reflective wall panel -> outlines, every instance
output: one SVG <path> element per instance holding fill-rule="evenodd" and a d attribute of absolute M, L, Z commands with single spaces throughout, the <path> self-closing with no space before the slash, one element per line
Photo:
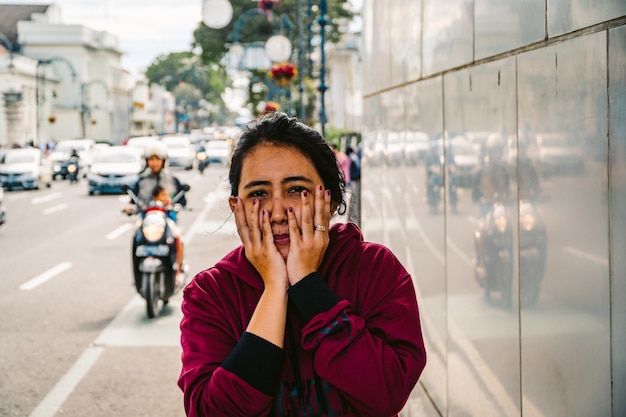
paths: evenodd
<path fill-rule="evenodd" d="M 398 3 L 397 7 L 389 9 L 390 13 L 390 45 L 393 50 L 392 54 L 394 62 L 391 68 L 391 85 L 395 85 L 416 79 L 420 76 L 421 66 L 421 41 L 420 37 L 422 28 L 421 17 L 421 0 L 394 0 Z"/>
<path fill-rule="evenodd" d="M 362 185 L 371 202 L 370 218 L 363 221 L 365 238 L 386 243 L 399 255 L 415 279 L 429 361 L 415 392 L 427 393 L 441 416 L 623 417 L 626 411 L 626 191 L 626 3 L 612 0 L 529 1 L 459 0 L 440 5 L 433 0 L 421 0 L 422 24 L 422 70 L 416 80 L 400 67 L 388 71 L 389 81 L 363 80 L 379 86 L 368 95 L 364 141 L 369 157 Z M 407 55 L 398 49 L 378 55 L 375 47 L 371 48 L 373 58 L 389 53 L 393 63 Z M 411 2 L 385 2 L 392 16 Z M 414 417 L 415 404 L 408 404 L 400 417 Z M 372 34 L 393 42 L 398 34 Z M 548 41 L 557 34 L 567 34 L 556 42 Z M 383 69 L 388 63 L 373 62 Z M 372 40 L 372 45 L 388 44 Z"/>
<path fill-rule="evenodd" d="M 475 0 L 474 18 L 475 58 L 477 60 L 539 41 L 545 39 L 545 0 L 528 0 L 524 1 L 512 0 Z M 499 17 L 493 20 L 494 15 Z"/>
<path fill-rule="evenodd" d="M 426 163 L 430 152 L 433 148 L 438 159 L 441 146 L 437 147 L 436 140 L 442 137 L 443 124 L 442 81 L 440 76 L 405 87 L 406 102 L 405 169 L 406 184 L 404 191 L 404 204 L 406 208 L 407 265 L 413 272 L 420 302 L 422 323 L 428 352 L 428 365 L 425 370 L 422 379 L 438 408 L 446 415 L 447 404 L 447 337 L 445 259 L 443 193 L 442 189 L 433 190 L 433 184 L 429 177 Z M 433 192 L 437 193 L 437 203 L 435 207 L 428 204 Z M 402 200 L 394 202 L 402 204 Z"/>
<path fill-rule="evenodd" d="M 552 416 L 610 415 L 611 393 L 610 361 L 597 358 L 610 358 L 610 310 L 608 244 L 607 123 L 606 32 L 599 32 L 521 55 L 518 59 L 519 125 L 537 149 L 532 154 L 540 169 L 542 177 L 541 195 L 547 232 L 548 252 L 539 302 L 535 308 L 522 311 L 522 390 L 528 395 L 524 406 Z M 524 279 L 532 279 L 534 271 L 526 270 Z"/>
<path fill-rule="evenodd" d="M 621 27 L 609 31 L 609 99 L 610 175 L 611 211 L 610 243 L 612 267 L 611 280 L 613 379 L 614 416 L 626 416 L 626 344 L 626 255 L 626 197 L 626 27 Z"/>
<path fill-rule="evenodd" d="M 500 61 L 444 75 L 445 169 L 446 177 L 446 263 L 449 346 L 448 376 L 449 416 L 516 416 L 520 415 L 519 336 L 519 319 L 517 297 L 517 242 L 518 238 L 517 213 L 516 158 L 509 158 L 509 138 L 515 148 L 516 116 L 516 95 L 515 58 Z"/>
<path fill-rule="evenodd" d="M 552 37 L 560 35 L 626 15 L 626 2 L 623 0 L 547 0 L 548 37 Z"/>
<path fill-rule="evenodd" d="M 473 0 L 457 0 L 453 1 L 423 0 L 423 30 L 422 39 L 423 63 L 423 77 L 444 70 L 472 62 L 473 58 Z"/>

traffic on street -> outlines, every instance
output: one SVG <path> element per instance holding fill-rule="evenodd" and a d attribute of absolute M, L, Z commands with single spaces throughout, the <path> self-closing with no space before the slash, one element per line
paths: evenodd
<path fill-rule="evenodd" d="M 145 416 L 183 416 L 182 394 L 176 383 L 180 369 L 179 327 L 181 292 L 176 293 L 154 320 L 146 316 L 146 303 L 135 289 L 131 263 L 132 237 L 138 215 L 130 217 L 121 212 L 129 199 L 123 194 L 89 195 L 87 181 L 81 178 L 76 185 L 63 180 L 54 181 L 50 188 L 5 192 L 6 223 L 0 226 L 0 268 L 3 278 L 0 282 L 0 303 L 5 314 L 1 325 L 0 362 L 2 377 L 0 396 L 0 416 L 101 416 L 122 415 Z M 171 169 L 181 182 L 190 185 L 187 208 L 178 213 L 185 249 L 186 262 L 189 266 L 187 281 L 196 273 L 210 266 L 239 242 L 228 206 L 227 167 L 212 165 L 201 175 L 198 170 Z"/>

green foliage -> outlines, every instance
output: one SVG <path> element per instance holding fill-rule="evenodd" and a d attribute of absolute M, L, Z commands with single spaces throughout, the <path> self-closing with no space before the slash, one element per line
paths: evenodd
<path fill-rule="evenodd" d="M 220 104 L 222 100 L 220 95 L 224 92 L 226 84 L 226 75 L 218 66 L 208 66 L 202 63 L 199 57 L 191 52 L 176 52 L 164 55 L 161 55 L 150 65 L 145 74 L 147 79 L 150 84 L 155 83 L 161 85 L 169 91 L 175 92 L 176 87 L 181 83 L 185 83 L 195 87 L 200 93 L 202 98 L 213 103 Z M 177 96 L 177 102 L 181 101 Z"/>

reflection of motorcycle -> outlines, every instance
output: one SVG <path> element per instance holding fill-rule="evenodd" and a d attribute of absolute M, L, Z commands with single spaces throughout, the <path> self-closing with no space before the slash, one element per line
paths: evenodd
<path fill-rule="evenodd" d="M 485 288 L 485 295 L 488 301 L 491 301 L 491 292 L 498 292 L 500 296 L 500 304 L 505 307 L 510 307 L 512 300 L 513 270 L 513 234 L 508 209 L 503 203 L 495 203 L 483 218 L 478 229 L 474 234 L 475 254 L 474 267 L 475 277 L 481 287 Z"/>
<path fill-rule="evenodd" d="M 70 183 L 78 183 L 79 167 L 78 158 L 76 157 L 71 157 L 68 162 L 67 168 L 68 174 L 68 178 Z"/>
<path fill-rule="evenodd" d="M 0 225 L 4 224 L 5 222 L 5 209 L 3 205 L 2 206 L 4 195 L 4 190 L 0 185 Z"/>
<path fill-rule="evenodd" d="M 167 304 L 170 298 L 177 290 L 175 282 L 178 266 L 176 262 L 177 256 L 177 250 L 176 237 L 168 221 L 164 207 L 160 204 L 152 202 L 146 206 L 141 201 L 129 188 L 128 193 L 143 217 L 138 223 L 132 246 L 133 253 L 132 258 L 134 276 L 136 289 L 146 301 L 147 315 L 151 319 L 157 316 L 161 307 Z M 180 204 L 176 204 L 191 187 L 184 185 L 182 189 L 172 200 L 175 212 L 181 208 Z"/>
<path fill-rule="evenodd" d="M 458 186 L 457 169 L 456 165 L 453 164 L 448 166 L 448 171 L 447 186 L 449 190 L 449 201 L 448 201 L 453 213 L 457 213 L 457 205 L 458 199 L 457 190 Z"/>
<path fill-rule="evenodd" d="M 205 150 L 202 148 L 196 153 L 196 157 L 198 161 L 198 168 L 201 174 L 203 173 L 206 168 L 209 164 L 209 160 Z"/>
<path fill-rule="evenodd" d="M 427 200 L 431 213 L 437 213 L 439 205 L 441 198 L 441 191 L 443 184 L 443 174 L 441 165 L 437 164 L 431 164 L 427 166 Z"/>
<path fill-rule="evenodd" d="M 540 285 L 543 279 L 547 254 L 547 237 L 546 228 L 542 218 L 539 212 L 531 202 L 522 200 L 520 203 L 519 213 L 520 231 L 519 244 L 520 258 L 520 302 L 522 307 L 529 307 L 535 305 L 538 300 L 540 289 Z"/>

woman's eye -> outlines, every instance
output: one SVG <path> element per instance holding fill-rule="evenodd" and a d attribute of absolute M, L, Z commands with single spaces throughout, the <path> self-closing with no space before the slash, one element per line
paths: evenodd
<path fill-rule="evenodd" d="M 290 188 L 289 192 L 292 193 L 297 193 L 299 194 L 308 189 L 304 188 L 306 187 L 300 186 L 295 186 L 291 188 Z"/>
<path fill-rule="evenodd" d="M 265 194 L 265 192 L 261 190 L 255 190 L 249 193 L 249 197 L 255 198 L 259 198 L 264 196 Z"/>

